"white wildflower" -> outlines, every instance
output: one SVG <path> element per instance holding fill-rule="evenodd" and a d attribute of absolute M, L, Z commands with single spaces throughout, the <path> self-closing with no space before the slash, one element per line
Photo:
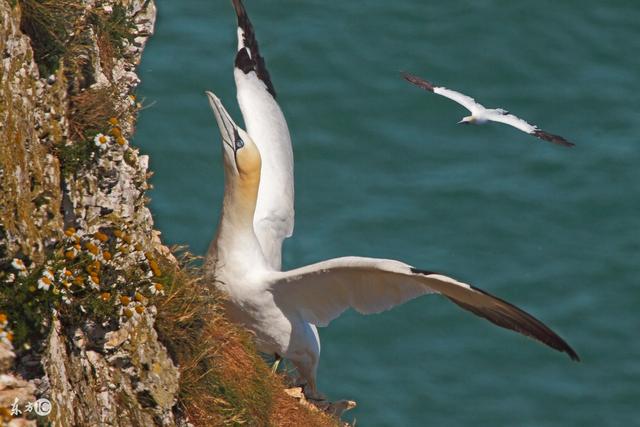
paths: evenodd
<path fill-rule="evenodd" d="M 87 283 L 90 287 L 96 290 L 99 290 L 99 282 L 93 277 L 95 276 L 89 276 Z"/>
<path fill-rule="evenodd" d="M 26 272 L 27 269 L 26 266 L 22 260 L 17 258 L 14 258 L 11 263 L 12 267 L 19 271 L 24 272 Z"/>
<path fill-rule="evenodd" d="M 64 282 L 65 281 L 72 279 L 73 279 L 73 273 L 65 267 L 61 270 L 58 270 L 58 275 L 60 280 Z"/>
<path fill-rule="evenodd" d="M 47 291 L 50 289 L 52 282 L 48 277 L 44 276 L 38 280 L 38 289 L 42 289 L 46 291 Z"/>
<path fill-rule="evenodd" d="M 95 145 L 101 148 L 101 149 L 106 148 L 107 144 L 111 141 L 111 137 L 103 134 L 99 133 L 95 136 L 94 141 Z"/>
<path fill-rule="evenodd" d="M 68 296 L 66 291 L 65 290 L 61 290 L 62 296 L 63 294 L 62 299 L 63 303 L 69 305 L 71 304 L 71 300 Z"/>
<path fill-rule="evenodd" d="M 10 337 L 11 336 L 10 333 L 6 332 L 7 331 L 4 331 L 0 332 L 0 342 L 4 343 L 6 346 L 10 346 L 12 345 Z"/>
<path fill-rule="evenodd" d="M 159 283 L 152 283 L 150 287 L 149 288 L 150 292 L 154 295 L 162 295 L 166 294 L 164 292 L 163 285 Z"/>
<path fill-rule="evenodd" d="M 49 279 L 50 281 L 54 281 L 55 279 L 53 274 L 51 270 L 47 269 L 44 269 L 42 275 L 43 273 L 43 277 L 45 277 Z"/>

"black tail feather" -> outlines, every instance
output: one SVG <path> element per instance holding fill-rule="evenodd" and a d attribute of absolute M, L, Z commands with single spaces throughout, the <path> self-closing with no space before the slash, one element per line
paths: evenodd
<path fill-rule="evenodd" d="M 253 27 L 244 7 L 242 0 L 232 0 L 233 6 L 237 16 L 237 21 L 238 25 L 242 30 L 244 34 L 243 39 L 244 48 L 240 49 L 237 54 L 235 60 L 235 66 L 247 74 L 252 71 L 256 73 L 257 77 L 265 84 L 268 91 L 274 98 L 277 96 L 263 57 L 260 54 L 258 44 Z"/>

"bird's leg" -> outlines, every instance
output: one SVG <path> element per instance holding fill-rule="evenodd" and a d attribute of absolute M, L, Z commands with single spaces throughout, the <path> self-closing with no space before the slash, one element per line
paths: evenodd
<path fill-rule="evenodd" d="M 304 394 L 307 400 L 320 401 L 326 401 L 327 397 L 317 391 L 316 386 L 314 381 L 310 381 L 302 386 Z"/>
<path fill-rule="evenodd" d="M 282 359 L 282 357 L 278 354 L 276 352 L 275 357 L 275 359 L 271 369 L 272 373 L 276 373 L 278 369 L 280 362 Z"/>

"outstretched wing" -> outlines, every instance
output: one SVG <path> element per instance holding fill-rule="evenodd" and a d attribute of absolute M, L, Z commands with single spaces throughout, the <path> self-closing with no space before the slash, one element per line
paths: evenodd
<path fill-rule="evenodd" d="M 570 147 L 575 145 L 575 144 L 558 135 L 551 134 L 540 129 L 536 126 L 531 124 L 520 118 L 501 109 L 496 109 L 494 110 L 487 110 L 485 114 L 488 120 L 507 124 L 533 136 L 557 144 Z"/>
<path fill-rule="evenodd" d="M 281 266 L 281 250 L 283 240 L 292 235 L 294 224 L 294 192 L 293 159 L 291 140 L 286 120 L 275 98 L 276 94 L 263 58 L 260 54 L 254 30 L 241 0 L 232 0 L 237 17 L 238 27 L 238 49 L 235 60 L 234 76 L 237 88 L 237 96 L 247 131 L 259 149 L 262 159 L 261 178 L 254 221 L 254 229 L 267 260 L 274 269 L 279 270 Z"/>
<path fill-rule="evenodd" d="M 464 107 L 472 113 L 484 110 L 484 106 L 476 102 L 473 98 L 453 90 L 443 87 L 434 86 L 431 82 L 409 73 L 403 72 L 402 75 L 405 80 L 421 88 L 448 98 L 456 102 Z"/>
<path fill-rule="evenodd" d="M 484 291 L 441 274 L 416 269 L 406 264 L 392 260 L 356 257 L 346 257 L 333 259 L 290 271 L 273 273 L 270 285 L 276 304 L 298 312 L 309 323 L 325 326 L 348 308 L 353 308 L 364 315 L 383 311 L 422 295 L 430 293 L 438 293 L 446 297 L 459 306 L 499 326 L 515 331 L 539 341 L 559 351 L 567 353 L 571 359 L 579 360 L 578 355 L 565 341 L 540 321 L 513 305 Z"/>

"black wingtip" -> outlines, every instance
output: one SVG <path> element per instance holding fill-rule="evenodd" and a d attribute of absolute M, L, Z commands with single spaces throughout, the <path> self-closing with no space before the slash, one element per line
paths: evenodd
<path fill-rule="evenodd" d="M 276 93 L 273 85 L 263 57 L 260 54 L 258 44 L 253 27 L 245 8 L 241 0 L 231 0 L 237 17 L 237 23 L 244 33 L 243 40 L 244 47 L 239 50 L 235 59 L 235 66 L 245 74 L 254 71 L 259 79 L 264 83 L 269 93 L 276 99 Z"/>
<path fill-rule="evenodd" d="M 483 290 L 474 286 L 468 285 L 474 290 L 484 294 L 504 304 L 514 311 L 521 325 L 514 323 L 513 319 L 496 310 L 481 311 L 473 307 L 469 307 L 454 299 L 449 298 L 455 303 L 499 326 L 514 330 L 535 339 L 560 352 L 564 352 L 574 361 L 580 361 L 580 358 L 573 348 L 562 338 L 542 322 L 530 314 L 510 303 Z M 527 329 L 522 329 L 523 325 Z"/>
<path fill-rule="evenodd" d="M 579 356 L 570 346 L 566 346 L 568 347 L 567 351 L 565 351 L 569 356 L 571 360 L 577 362 L 581 362 L 581 358 Z"/>
<path fill-rule="evenodd" d="M 401 74 L 404 79 L 412 84 L 428 91 L 432 92 L 434 91 L 434 87 L 432 83 L 426 80 L 405 71 L 401 71 Z"/>
<path fill-rule="evenodd" d="M 558 135 L 556 135 L 543 131 L 539 129 L 535 129 L 531 134 L 539 138 L 562 146 L 571 147 L 575 146 L 575 144 Z"/>
<path fill-rule="evenodd" d="M 235 12 L 238 17 L 239 25 L 240 23 L 240 17 L 247 17 L 246 10 L 241 0 L 232 0 L 232 2 Z"/>
<path fill-rule="evenodd" d="M 482 294 L 494 301 L 490 305 L 475 306 L 464 302 L 451 296 L 445 296 L 451 301 L 462 308 L 489 321 L 494 324 L 503 328 L 509 329 L 534 339 L 558 351 L 566 353 L 572 361 L 580 361 L 580 357 L 567 342 L 539 320 L 510 303 L 487 292 L 479 288 L 467 284 L 474 291 Z M 435 272 L 411 268 L 411 272 L 415 274 L 427 275 L 441 274 Z"/>

